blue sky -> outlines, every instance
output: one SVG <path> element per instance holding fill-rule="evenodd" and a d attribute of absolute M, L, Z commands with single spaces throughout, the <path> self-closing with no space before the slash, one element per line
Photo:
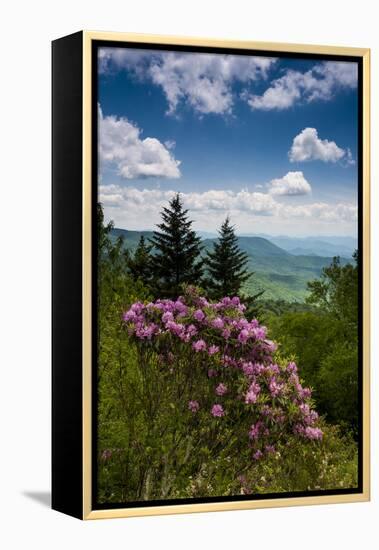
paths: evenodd
<path fill-rule="evenodd" d="M 355 63 L 327 62 L 315 59 L 309 60 L 138 50 L 119 48 L 102 48 L 99 52 L 99 117 L 100 199 L 104 206 L 106 219 L 113 219 L 116 226 L 131 229 L 152 229 L 159 220 L 159 211 L 175 191 L 180 191 L 198 230 L 214 232 L 228 214 L 240 233 L 286 234 L 295 236 L 318 235 L 357 235 L 357 68 Z"/>

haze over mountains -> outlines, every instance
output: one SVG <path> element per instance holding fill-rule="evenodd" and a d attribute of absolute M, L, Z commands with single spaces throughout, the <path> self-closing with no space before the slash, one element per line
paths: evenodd
<path fill-rule="evenodd" d="M 291 253 L 296 255 L 309 254 L 321 256 L 339 256 L 350 259 L 354 251 L 358 245 L 356 238 L 348 236 L 330 236 L 300 237 L 278 236 L 270 236 L 265 234 L 251 235 L 246 236 L 260 236 L 269 240 L 278 246 Z"/>
<path fill-rule="evenodd" d="M 320 276 L 323 267 L 331 263 L 333 256 L 340 256 L 343 263 L 348 262 L 357 246 L 357 240 L 351 237 L 312 237 L 300 238 L 283 236 L 273 237 L 266 235 L 240 235 L 238 239 L 240 248 L 248 254 L 249 260 L 249 267 L 254 274 L 245 285 L 245 292 L 252 295 L 261 290 L 265 291 L 262 299 L 280 299 L 288 301 L 304 301 L 307 294 L 307 282 Z M 153 236 L 153 231 L 131 231 L 114 227 L 111 234 L 112 240 L 122 235 L 126 247 L 133 252 L 137 246 L 142 234 L 147 240 Z M 204 251 L 211 248 L 216 237 L 205 235 L 199 232 L 203 239 Z"/>

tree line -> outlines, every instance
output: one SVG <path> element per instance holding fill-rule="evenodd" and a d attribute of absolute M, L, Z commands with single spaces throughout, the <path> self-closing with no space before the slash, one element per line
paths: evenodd
<path fill-rule="evenodd" d="M 248 255 L 239 248 L 235 229 L 228 216 L 220 226 L 218 239 L 214 242 L 211 250 L 204 251 L 201 239 L 192 228 L 193 222 L 189 217 L 188 210 L 184 208 L 182 200 L 178 192 L 169 202 L 168 206 L 163 208 L 161 215 L 161 220 L 151 239 L 147 239 L 142 235 L 133 256 L 128 253 L 127 265 L 130 273 L 135 280 L 140 280 L 154 297 L 165 298 L 174 298 L 180 295 L 184 285 L 189 284 L 201 287 L 209 297 L 216 300 L 226 296 L 232 296 L 240 294 L 243 284 L 254 274 L 248 270 Z M 256 299 L 261 293 L 247 299 L 251 302 Z"/>
<path fill-rule="evenodd" d="M 356 440 L 359 436 L 359 282 L 359 256 L 356 250 L 350 263 L 343 265 L 338 257 L 333 258 L 331 264 L 323 268 L 320 278 L 309 282 L 307 286 L 309 293 L 303 311 L 288 310 L 277 314 L 266 315 L 267 324 L 270 328 L 271 337 L 280 343 L 282 352 L 295 357 L 301 367 L 302 376 L 314 391 L 313 396 L 317 403 L 318 411 L 325 416 L 329 422 L 336 424 L 353 434 Z"/>

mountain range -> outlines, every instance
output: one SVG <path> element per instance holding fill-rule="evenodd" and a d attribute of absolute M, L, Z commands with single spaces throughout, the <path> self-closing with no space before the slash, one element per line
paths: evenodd
<path fill-rule="evenodd" d="M 264 234 L 255 235 L 255 233 L 247 236 L 259 236 L 267 239 L 288 252 L 297 255 L 303 255 L 334 256 L 338 256 L 350 259 L 354 251 L 358 245 L 356 238 L 348 236 L 340 237 L 342 236 L 305 237 L 271 236 Z"/>
<path fill-rule="evenodd" d="M 245 293 L 254 294 L 261 290 L 265 291 L 262 298 L 269 299 L 279 299 L 291 302 L 303 302 L 307 294 L 307 282 L 319 277 L 323 268 L 331 263 L 333 256 L 340 255 L 342 263 L 347 263 L 356 246 L 353 238 L 337 238 L 333 241 L 315 238 L 270 237 L 246 235 L 238 237 L 239 248 L 248 254 L 249 262 L 248 267 L 254 274 L 245 284 Z M 153 231 L 131 231 L 114 227 L 111 234 L 112 241 L 122 235 L 126 247 L 132 251 L 136 248 L 142 235 L 147 239 L 152 237 Z M 215 238 L 203 238 L 204 252 L 212 248 Z"/>

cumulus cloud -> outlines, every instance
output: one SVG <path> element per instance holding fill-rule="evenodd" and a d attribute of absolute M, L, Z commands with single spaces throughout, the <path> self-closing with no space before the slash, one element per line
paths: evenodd
<path fill-rule="evenodd" d="M 162 88 L 166 96 L 169 106 L 168 113 L 173 114 L 182 100 L 189 105 L 197 112 L 203 114 L 223 114 L 231 112 L 233 103 L 232 82 L 237 81 L 245 83 L 266 77 L 268 70 L 273 62 L 273 58 L 203 54 L 192 54 L 188 53 L 178 54 L 169 52 L 150 66 L 150 74 L 153 82 Z"/>
<path fill-rule="evenodd" d="M 349 203 L 342 203 L 330 204 L 321 202 L 302 205 L 285 205 L 281 210 L 281 215 L 286 218 L 301 218 L 305 220 L 317 219 L 326 222 L 332 222 L 336 223 L 341 222 L 356 222 L 358 215 L 358 209 L 356 205 Z"/>
<path fill-rule="evenodd" d="M 269 185 L 269 193 L 272 195 L 303 195 L 310 194 L 312 190 L 311 186 L 304 176 L 302 171 L 291 171 L 281 178 L 272 179 Z"/>
<path fill-rule="evenodd" d="M 293 70 L 289 70 L 281 77 L 272 81 L 270 87 L 266 89 L 262 95 L 256 95 L 244 92 L 243 97 L 248 103 L 252 109 L 261 110 L 283 110 L 291 107 L 298 102 L 303 102 L 307 103 L 319 100 L 330 100 L 339 89 L 352 89 L 356 88 L 358 79 L 357 64 L 353 62 L 331 62 L 327 61 L 316 65 L 306 72 L 302 72 Z"/>
<path fill-rule="evenodd" d="M 236 192 L 229 190 L 209 190 L 204 192 L 180 193 L 186 207 L 192 211 L 247 211 L 255 215 L 272 215 L 278 206 L 277 203 L 269 194 L 257 192 L 251 192 L 245 189 Z M 117 185 L 100 185 L 100 201 L 105 205 L 119 206 L 123 208 L 128 206 L 126 204 L 139 206 L 142 212 L 159 209 L 176 193 L 173 190 L 165 191 L 158 188 L 154 189 L 144 189 L 140 190 L 133 187 L 125 187 Z"/>
<path fill-rule="evenodd" d="M 104 116 L 99 105 L 98 113 L 99 135 L 99 149 L 100 171 L 105 165 L 115 166 L 119 175 L 127 179 L 135 178 L 154 177 L 179 178 L 181 174 L 179 169 L 180 161 L 176 160 L 170 150 L 173 146 L 168 147 L 155 138 L 151 137 L 141 138 L 141 130 L 134 124 L 122 117 L 111 116 Z"/>
<path fill-rule="evenodd" d="M 265 219 L 270 220 L 269 224 L 298 223 L 306 222 L 308 225 L 317 223 L 346 224 L 356 223 L 357 217 L 357 206 L 351 203 L 338 203 L 330 204 L 323 202 L 318 202 L 302 204 L 292 204 L 281 202 L 270 193 L 253 192 L 246 189 L 242 189 L 238 191 L 224 190 L 211 190 L 200 192 L 181 193 L 184 204 L 191 212 L 196 226 L 200 229 L 216 230 L 227 214 L 230 214 L 240 227 L 251 231 L 251 225 L 255 221 L 261 227 Z M 160 211 L 175 194 L 175 190 L 149 189 L 140 189 L 116 185 L 100 185 L 100 201 L 104 206 L 109 219 L 114 219 L 116 224 L 127 228 L 142 229 L 151 228 L 160 221 Z"/>
<path fill-rule="evenodd" d="M 98 69 L 101 74 L 109 74 L 124 69 L 131 70 L 140 77 L 143 78 L 145 72 L 151 58 L 158 55 L 160 55 L 153 50 L 134 49 L 124 48 L 103 47 L 98 49 Z"/>
<path fill-rule="evenodd" d="M 320 160 L 324 162 L 332 162 L 334 163 L 344 158 L 346 158 L 347 163 L 353 163 L 352 155 L 350 150 L 345 150 L 339 147 L 334 141 L 330 141 L 326 139 L 319 139 L 317 129 L 308 127 L 303 130 L 294 138 L 292 146 L 289 152 L 289 158 L 291 162 L 300 162 L 314 160 Z"/>
<path fill-rule="evenodd" d="M 180 52 L 167 52 L 135 50 L 119 48 L 100 48 L 99 53 L 99 68 L 101 72 L 105 73 L 123 69 L 130 71 L 138 78 L 148 79 L 163 90 L 168 103 L 168 114 L 175 114 L 180 103 L 184 103 L 201 115 L 212 113 L 217 114 L 227 114 L 231 113 L 234 100 L 232 84 L 238 82 L 247 84 L 260 79 L 266 79 L 271 66 L 276 62 L 275 58 L 234 55 Z"/>

